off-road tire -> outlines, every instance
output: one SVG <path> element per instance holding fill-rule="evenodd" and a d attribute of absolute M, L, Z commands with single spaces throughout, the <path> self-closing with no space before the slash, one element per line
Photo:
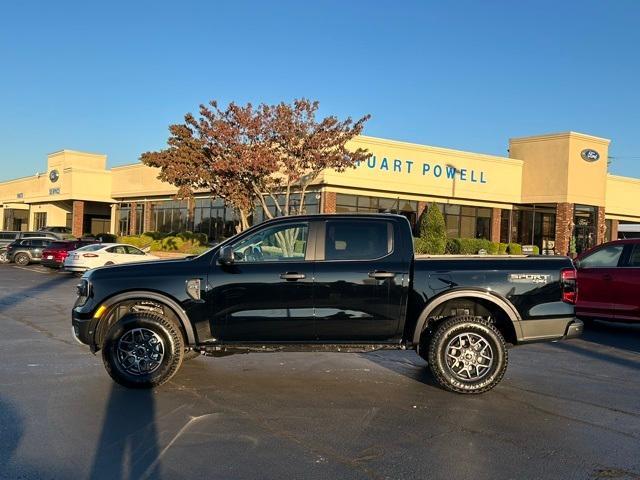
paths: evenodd
<path fill-rule="evenodd" d="M 25 266 L 29 264 L 30 262 L 30 258 L 28 254 L 24 253 L 19 253 L 14 256 L 14 263 L 21 266 Z"/>
<path fill-rule="evenodd" d="M 200 356 L 201 355 L 199 351 L 192 350 L 188 350 L 184 352 L 183 358 L 183 362 L 191 360 L 196 358 Z"/>
<path fill-rule="evenodd" d="M 160 386 L 170 380 L 179 369 L 182 363 L 184 354 L 184 341 L 179 327 L 172 321 L 163 316 L 153 313 L 143 312 L 126 315 L 109 328 L 102 346 L 102 355 L 105 368 L 114 381 L 126 387 L 133 388 L 152 388 Z M 140 328 L 152 331 L 163 341 L 163 357 L 157 369 L 149 373 L 143 374 L 133 374 L 127 371 L 118 358 L 118 347 L 120 339 L 129 332 Z"/>
<path fill-rule="evenodd" d="M 502 380 L 508 364 L 508 355 L 505 341 L 501 333 L 492 322 L 472 316 L 458 316 L 447 320 L 437 326 L 430 340 L 428 347 L 428 363 L 433 376 L 440 386 L 450 391 L 465 394 L 476 394 L 483 393 L 492 389 Z M 447 347 L 457 336 L 468 332 L 476 338 L 481 337 L 491 348 L 493 360 L 486 374 L 480 378 L 468 380 L 459 378 L 447 363 Z"/>

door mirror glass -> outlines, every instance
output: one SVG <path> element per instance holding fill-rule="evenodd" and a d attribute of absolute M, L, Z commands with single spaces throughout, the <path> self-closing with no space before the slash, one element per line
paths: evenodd
<path fill-rule="evenodd" d="M 227 245 L 221 248 L 219 253 L 218 262 L 223 265 L 229 265 L 234 263 L 234 255 L 233 248 Z"/>

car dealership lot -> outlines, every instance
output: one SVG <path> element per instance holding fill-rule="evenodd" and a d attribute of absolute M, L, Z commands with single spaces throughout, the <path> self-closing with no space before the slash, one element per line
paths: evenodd
<path fill-rule="evenodd" d="M 583 338 L 559 343 L 531 345 L 512 350 L 506 379 L 490 393 L 474 397 L 455 395 L 435 387 L 415 352 L 378 352 L 365 355 L 324 353 L 298 354 L 254 354 L 220 358 L 200 358 L 187 363 L 167 385 L 155 391 L 134 391 L 115 386 L 103 369 L 100 356 L 92 357 L 70 335 L 70 313 L 77 277 L 38 266 L 0 265 L 0 478 L 191 478 L 204 475 L 208 478 L 595 478 L 640 479 L 640 326 L 602 325 L 589 326 Z"/>

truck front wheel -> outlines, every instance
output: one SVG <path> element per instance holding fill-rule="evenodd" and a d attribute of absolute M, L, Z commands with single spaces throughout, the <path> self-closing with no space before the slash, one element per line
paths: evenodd
<path fill-rule="evenodd" d="M 103 362 L 108 373 L 117 383 L 130 388 L 151 388 L 159 386 L 168 381 L 179 369 L 183 360 L 184 348 L 182 335 L 178 326 L 168 319 L 160 315 L 146 312 L 126 315 L 109 328 L 102 349 Z"/>
<path fill-rule="evenodd" d="M 458 316 L 445 321 L 436 328 L 428 346 L 428 363 L 432 373 L 439 384 L 446 389 L 457 393 L 476 394 L 485 392 L 496 386 L 501 380 L 506 370 L 508 357 L 505 341 L 499 330 L 490 321 L 469 316 Z"/>

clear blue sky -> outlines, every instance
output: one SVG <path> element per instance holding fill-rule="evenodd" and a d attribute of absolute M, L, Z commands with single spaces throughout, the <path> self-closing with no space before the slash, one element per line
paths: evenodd
<path fill-rule="evenodd" d="M 365 134 L 505 156 L 509 137 L 572 130 L 611 138 L 612 172 L 640 178 L 640 0 L 509 1 L 281 1 L 132 1 L 76 2 L 48 1 L 4 2 L 0 16 L 0 180 L 29 175 L 44 169 L 47 153 L 64 148 L 107 153 L 110 166 L 137 161 L 140 153 L 165 146 L 168 124 L 181 121 L 184 113 L 213 98 L 223 101 L 277 102 L 303 96 L 321 101 L 322 113 L 356 117 L 371 112 Z"/>

